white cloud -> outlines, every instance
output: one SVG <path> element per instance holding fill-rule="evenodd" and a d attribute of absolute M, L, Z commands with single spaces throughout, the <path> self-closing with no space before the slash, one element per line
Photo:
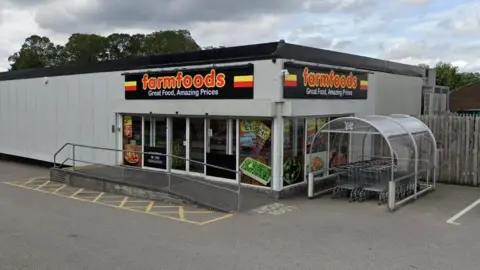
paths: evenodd
<path fill-rule="evenodd" d="M 70 1 L 50 0 L 0 0 L 0 32 L 3 36 L 0 40 L 0 70 L 6 70 L 8 66 L 7 57 L 19 49 L 25 38 L 33 34 L 46 35 L 56 42 L 64 43 L 72 32 L 92 32 L 100 34 L 108 34 L 114 32 L 145 33 L 164 28 L 188 28 L 199 45 L 236 45 L 285 39 L 290 42 L 413 64 L 423 63 L 433 65 L 439 61 L 450 62 L 467 71 L 480 71 L 480 25 L 480 3 L 475 0 L 450 1 L 446 0 L 394 0 L 390 1 L 370 0 L 278 0 L 274 6 L 271 0 L 240 1 L 226 0 L 220 3 L 216 0 L 161 0 L 164 10 L 155 9 L 153 5 L 146 9 L 144 4 L 151 0 L 142 0 L 117 2 L 110 0 L 74 0 Z"/>

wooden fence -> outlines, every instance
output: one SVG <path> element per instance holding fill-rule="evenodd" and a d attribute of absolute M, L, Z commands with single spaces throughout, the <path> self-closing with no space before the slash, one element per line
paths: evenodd
<path fill-rule="evenodd" d="M 452 115 L 422 115 L 417 117 L 428 125 L 436 137 L 438 149 L 438 159 L 437 182 L 462 185 L 476 186 L 480 186 L 480 174 L 479 170 L 480 164 L 479 156 L 480 152 L 480 117 L 450 114 Z"/>

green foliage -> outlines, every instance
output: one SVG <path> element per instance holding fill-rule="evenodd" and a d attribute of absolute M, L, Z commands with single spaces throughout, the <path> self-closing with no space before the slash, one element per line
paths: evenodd
<path fill-rule="evenodd" d="M 114 33 L 106 37 L 94 34 L 78 33 L 72 34 L 65 45 L 56 45 L 47 37 L 42 37 L 35 35 L 27 38 L 19 51 L 15 53 L 8 58 L 11 66 L 10 70 L 14 70 L 47 67 L 71 64 L 88 64 L 108 60 L 113 60 L 124 59 L 130 57 L 169 53 L 176 53 L 201 50 L 201 48 L 192 37 L 189 31 L 181 29 L 182 30 L 174 30 L 156 31 L 149 34 L 136 34 L 132 35 L 121 33 Z"/>
<path fill-rule="evenodd" d="M 454 90 L 460 87 L 476 82 L 480 81 L 480 72 L 460 72 L 458 67 L 451 64 L 443 62 L 440 62 L 435 65 L 436 73 L 436 85 L 447 86 L 452 90 Z M 421 64 L 419 65 L 428 69 L 428 65 Z"/>

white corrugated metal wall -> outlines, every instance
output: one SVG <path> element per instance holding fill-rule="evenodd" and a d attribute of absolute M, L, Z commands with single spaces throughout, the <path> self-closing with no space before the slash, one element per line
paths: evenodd
<path fill-rule="evenodd" d="M 123 97 L 123 91 L 116 91 L 123 88 L 120 73 L 116 72 L 110 73 L 103 73 L 56 77 L 49 78 L 49 83 L 45 84 L 45 78 L 39 78 L 0 82 L 0 152 L 2 153 L 46 161 L 53 161 L 54 152 L 67 142 L 91 145 L 100 145 L 106 147 L 115 147 L 115 136 L 110 127 L 115 124 L 115 115 L 113 109 L 113 102 Z M 95 161 L 115 163 L 115 154 L 98 151 L 94 155 L 92 151 L 77 151 L 77 158 L 84 158 Z M 65 150 L 59 159 L 63 160 L 69 151 Z"/>

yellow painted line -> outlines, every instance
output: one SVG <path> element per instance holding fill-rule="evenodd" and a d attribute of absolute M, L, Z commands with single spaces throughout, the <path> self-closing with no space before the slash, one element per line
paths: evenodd
<path fill-rule="evenodd" d="M 201 225 L 201 223 L 199 222 L 188 220 L 183 220 L 171 216 L 158 214 L 150 212 L 148 213 L 136 209 L 126 208 L 119 208 L 115 205 L 112 205 L 100 202 L 96 202 L 95 204 L 97 204 L 122 210 L 125 210 L 134 212 L 138 213 L 142 213 L 158 217 L 160 217 L 168 219 L 187 223 L 195 225 Z M 12 183 L 7 182 L 3 182 L 1 183 L 21 188 L 35 191 L 47 194 L 50 194 L 79 201 L 83 202 L 92 203 L 90 200 L 87 200 L 80 198 L 68 196 L 61 194 L 48 192 L 48 191 L 41 190 L 37 190 L 33 188 L 29 187 L 16 185 Z"/>
<path fill-rule="evenodd" d="M 180 219 L 185 220 L 185 216 L 184 207 L 182 206 L 178 206 L 178 212 Z"/>
<path fill-rule="evenodd" d="M 29 184 L 33 182 L 38 179 L 41 179 L 39 177 L 36 177 L 32 178 L 26 182 L 21 185 L 25 185 L 24 186 Z"/>
<path fill-rule="evenodd" d="M 50 180 L 47 181 L 36 188 L 38 190 L 42 188 L 43 187 L 44 187 L 50 183 Z"/>
<path fill-rule="evenodd" d="M 61 190 L 67 186 L 65 183 L 64 185 L 60 187 L 53 191 L 53 193 L 55 193 Z"/>
<path fill-rule="evenodd" d="M 70 198 L 75 198 L 76 195 L 80 194 L 83 190 L 83 188 L 80 189 L 75 192 L 75 193 L 70 196 Z"/>
<path fill-rule="evenodd" d="M 153 208 L 176 208 L 179 206 L 167 205 L 154 205 Z"/>
<path fill-rule="evenodd" d="M 151 201 L 147 200 L 129 200 L 128 203 L 148 203 Z"/>
<path fill-rule="evenodd" d="M 149 213 L 154 205 L 155 202 L 154 201 L 150 201 L 150 202 L 145 210 L 146 213 Z"/>
<path fill-rule="evenodd" d="M 104 192 L 102 192 L 91 202 L 97 202 L 104 194 Z"/>
<path fill-rule="evenodd" d="M 199 223 L 200 226 L 205 225 L 218 221 L 228 218 L 229 218 L 233 216 L 233 214 L 228 214 L 224 216 L 223 216 L 213 219 L 203 222 Z"/>
<path fill-rule="evenodd" d="M 231 217 L 235 214 L 227 214 L 223 216 L 217 218 L 202 222 L 193 221 L 185 218 L 177 218 L 173 216 L 166 215 L 168 212 L 152 212 L 151 209 L 156 208 L 166 208 L 179 207 L 172 205 L 154 205 L 155 201 L 149 201 L 148 205 L 146 210 L 142 210 L 131 208 L 121 208 L 115 205 L 108 204 L 103 202 L 98 201 L 94 203 L 101 205 L 110 207 L 134 212 L 147 214 L 168 219 L 187 223 L 200 226 L 205 225 Z M 48 191 L 34 188 L 23 185 L 19 185 L 12 182 L 2 182 L 5 184 L 22 188 L 39 192 L 47 194 L 52 194 L 57 196 L 71 199 L 79 201 L 92 203 L 92 201 L 82 198 L 74 197 L 83 191 L 83 189 L 79 189 L 72 196 L 61 194 L 55 193 L 68 186 L 65 184 L 61 186 L 54 191 Z M 206 214 L 212 211 L 185 211 L 184 209 L 183 213 L 186 214 L 192 213 L 193 214 Z M 38 177 L 27 180 L 32 182 L 43 177 Z M 128 197 L 124 197 L 124 198 L 121 202 L 128 202 Z M 103 198 L 108 196 L 112 194 L 104 194 L 102 198 Z M 181 214 L 178 212 L 170 212 L 172 214 Z M 115 197 L 120 197 L 119 195 L 115 195 L 111 195 Z M 147 210 L 151 210 L 147 212 Z"/>
<path fill-rule="evenodd" d="M 124 199 L 123 199 L 118 207 L 120 208 L 124 208 L 123 207 L 126 203 L 127 202 L 129 197 L 124 197 Z"/>

